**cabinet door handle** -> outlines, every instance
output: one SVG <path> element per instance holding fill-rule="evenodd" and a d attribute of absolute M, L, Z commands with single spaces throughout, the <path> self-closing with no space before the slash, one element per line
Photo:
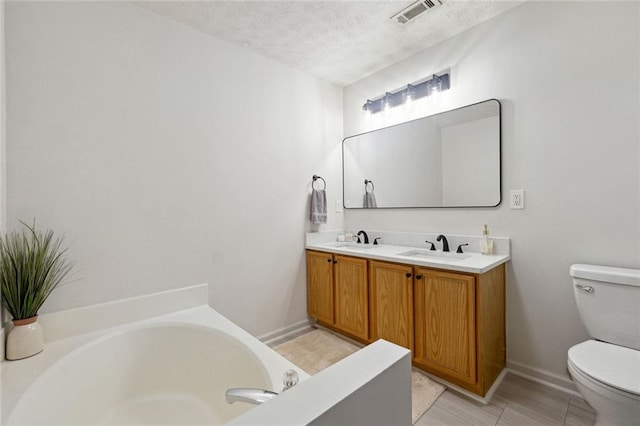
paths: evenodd
<path fill-rule="evenodd" d="M 332 262 L 332 259 L 328 258 L 330 259 L 327 259 L 327 262 L 330 263 Z"/>
<path fill-rule="evenodd" d="M 409 278 L 411 278 L 412 274 L 410 273 L 406 273 L 406 277 Z"/>
<path fill-rule="evenodd" d="M 422 277 L 422 275 L 418 274 L 414 277 L 418 280 L 420 280 Z"/>
<path fill-rule="evenodd" d="M 336 260 L 334 260 L 333 263 L 336 264 L 339 262 Z"/>

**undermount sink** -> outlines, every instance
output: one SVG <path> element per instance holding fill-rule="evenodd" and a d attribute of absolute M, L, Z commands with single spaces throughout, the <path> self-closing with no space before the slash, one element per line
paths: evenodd
<path fill-rule="evenodd" d="M 333 245 L 333 247 L 339 248 L 356 249 L 365 250 L 374 248 L 375 247 L 371 244 L 367 244 L 352 242 L 338 242 Z"/>
<path fill-rule="evenodd" d="M 399 256 L 418 257 L 427 258 L 431 258 L 450 261 L 463 260 L 471 257 L 471 254 L 458 253 L 444 252 L 440 251 L 422 250 L 411 250 L 406 252 L 398 253 Z"/>

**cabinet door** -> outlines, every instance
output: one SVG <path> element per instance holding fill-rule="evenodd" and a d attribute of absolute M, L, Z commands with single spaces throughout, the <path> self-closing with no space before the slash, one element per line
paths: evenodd
<path fill-rule="evenodd" d="M 381 338 L 409 349 L 413 351 L 413 275 L 411 266 L 374 261 L 369 261 L 369 297 L 370 337 L 372 341 Z"/>
<path fill-rule="evenodd" d="M 336 313 L 335 320 L 335 326 L 345 332 L 351 334 L 356 337 L 366 340 L 368 339 L 368 312 L 367 263 L 366 259 L 353 258 L 339 255 L 335 255 L 335 261 L 334 268 L 336 293 L 335 294 Z"/>
<path fill-rule="evenodd" d="M 315 318 L 320 321 L 330 324 L 334 324 L 334 291 L 333 268 L 333 255 L 329 253 L 307 251 L 307 305 L 308 315 Z"/>
<path fill-rule="evenodd" d="M 414 313 L 415 317 L 415 347 L 414 362 L 437 375 L 470 384 L 477 383 L 476 366 L 476 331 L 475 308 L 475 276 L 416 268 Z"/>

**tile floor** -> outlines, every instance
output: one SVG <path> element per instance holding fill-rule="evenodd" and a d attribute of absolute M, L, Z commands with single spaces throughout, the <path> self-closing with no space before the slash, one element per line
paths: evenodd
<path fill-rule="evenodd" d="M 418 426 L 454 425 L 459 426 L 474 425 L 519 426 L 541 425 L 592 426 L 595 422 L 595 412 L 584 400 L 512 374 L 508 374 L 494 395 L 490 403 L 486 405 L 470 399 L 458 393 L 449 390 L 445 391 L 431 407 L 414 425 Z"/>

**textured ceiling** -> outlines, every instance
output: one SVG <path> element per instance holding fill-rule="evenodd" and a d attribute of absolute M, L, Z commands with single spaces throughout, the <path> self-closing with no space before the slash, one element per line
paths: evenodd
<path fill-rule="evenodd" d="M 207 33 L 338 85 L 347 85 L 440 42 L 522 3 L 525 0 L 442 0 L 443 5 L 427 11 L 406 25 L 398 25 L 391 17 L 414 2 L 413 0 L 327 1 L 298 0 L 258 1 L 187 1 L 140 1 L 138 5 Z"/>

